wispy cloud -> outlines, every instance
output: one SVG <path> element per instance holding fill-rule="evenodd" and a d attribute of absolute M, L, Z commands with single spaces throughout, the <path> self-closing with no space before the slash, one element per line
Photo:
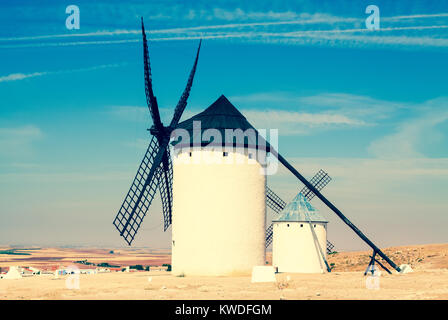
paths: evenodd
<path fill-rule="evenodd" d="M 0 83 L 3 82 L 17 81 L 26 79 L 48 75 L 62 74 L 91 71 L 103 69 L 108 68 L 120 67 L 125 65 L 124 63 L 122 64 L 113 64 L 101 65 L 85 68 L 73 69 L 53 71 L 48 71 L 29 73 L 26 74 L 22 73 L 14 73 L 4 76 L 0 76 Z"/>
<path fill-rule="evenodd" d="M 412 47 L 421 49 L 427 47 L 432 47 L 439 48 L 448 47 L 448 38 L 437 38 L 430 36 L 380 36 L 372 34 L 360 35 L 350 35 L 339 33 L 331 35 L 325 35 L 321 33 L 317 35 L 301 35 L 289 36 L 282 38 L 268 38 L 256 40 L 260 42 L 295 45 L 318 45 L 323 46 L 331 43 L 334 46 L 345 46 L 358 48 L 367 47 L 374 45 L 378 46 L 405 47 L 407 48 Z M 444 26 L 445 29 L 448 26 Z"/>
<path fill-rule="evenodd" d="M 30 138 L 39 138 L 43 135 L 42 134 L 41 130 L 37 127 L 32 125 L 27 125 L 27 126 L 8 128 L 0 128 L 0 138 L 3 140 L 7 140 L 10 138 L 15 138 L 24 139 L 26 140 Z"/>
<path fill-rule="evenodd" d="M 124 145 L 131 148 L 141 150 L 146 150 L 148 147 L 150 139 L 145 139 L 139 138 L 134 141 L 130 142 L 125 142 Z"/>
<path fill-rule="evenodd" d="M 286 11 L 275 11 L 271 10 L 267 11 L 261 11 L 245 10 L 238 8 L 231 10 L 220 8 L 214 8 L 211 10 L 189 10 L 188 14 L 183 17 L 189 20 L 203 20 L 210 21 L 214 20 L 223 21 L 263 21 L 284 20 L 289 21 L 294 20 L 299 24 L 322 23 L 330 24 L 338 22 L 352 22 L 362 20 L 358 18 L 346 17 L 340 17 L 324 13 L 314 13 L 312 14 L 304 12 L 298 13 L 292 10 Z"/>
<path fill-rule="evenodd" d="M 32 125 L 24 125 L 26 126 L 14 127 L 6 127 L 0 128 L 0 155 L 12 155 L 20 153 L 27 153 L 30 149 L 32 143 L 44 137 L 44 135 L 40 128 L 36 126 Z"/>
<path fill-rule="evenodd" d="M 149 112 L 147 108 L 139 106 L 112 106 L 107 108 L 107 112 L 108 114 L 121 119 L 123 120 L 140 122 L 147 121 L 149 118 Z"/>
<path fill-rule="evenodd" d="M 105 109 L 107 109 L 106 113 L 116 118 L 126 121 L 141 122 L 145 122 L 147 123 L 152 121 L 150 117 L 150 113 L 147 106 L 110 106 Z M 160 116 L 161 114 L 162 120 L 166 116 L 172 116 L 174 109 L 164 108 L 159 108 Z"/>
<path fill-rule="evenodd" d="M 301 96 L 286 92 L 269 92 L 230 97 L 230 100 L 244 107 L 243 112 L 254 125 L 259 128 L 279 128 L 282 135 L 302 135 L 314 133 L 314 129 L 327 130 L 383 125 L 386 121 L 389 126 L 395 126 L 395 130 L 391 133 L 375 139 L 368 145 L 367 150 L 373 157 L 384 159 L 395 159 L 426 158 L 423 149 L 434 143 L 439 143 L 444 137 L 439 125 L 448 122 L 448 98 L 442 97 L 419 103 L 381 100 L 366 96 L 362 96 L 345 93 L 325 93 L 309 96 Z"/>
<path fill-rule="evenodd" d="M 292 25 L 323 24 L 331 24 L 339 22 L 351 22 L 356 21 L 356 19 L 350 18 L 336 17 L 322 14 L 308 15 L 305 14 L 303 19 L 297 20 L 290 20 L 253 22 L 218 24 L 187 27 L 183 27 L 160 29 L 148 29 L 147 31 L 149 35 L 165 34 L 182 34 L 197 31 L 224 29 L 235 29 L 237 30 L 247 28 Z M 141 35 L 141 29 L 120 29 L 116 30 L 101 30 L 93 32 L 83 33 L 56 34 L 50 35 L 29 36 L 0 38 L 0 42 L 20 41 L 31 40 L 41 40 L 61 38 L 100 37 L 116 36 L 137 35 Z"/>
<path fill-rule="evenodd" d="M 416 177 L 421 177 L 425 176 L 429 177 L 444 176 L 448 184 L 448 158 L 416 158 L 394 159 L 362 158 L 335 158 L 329 157 L 321 158 L 303 157 L 297 158 L 291 157 L 287 160 L 292 163 L 307 176 L 311 176 L 321 168 L 325 168 L 329 175 L 339 181 L 351 184 L 344 192 L 351 190 L 350 193 L 356 192 L 355 184 L 366 185 L 361 180 L 372 182 L 378 182 L 378 180 L 388 180 L 392 183 L 400 183 L 404 180 L 412 180 Z M 290 175 L 290 172 L 282 167 L 278 174 L 282 175 Z"/>
<path fill-rule="evenodd" d="M 383 17 L 380 19 L 385 20 L 393 20 L 412 19 L 424 19 L 443 18 L 448 17 L 448 13 L 439 13 L 435 14 L 424 14 L 408 15 L 404 15 L 388 17 Z"/>
<path fill-rule="evenodd" d="M 370 125 L 362 119 L 353 118 L 348 115 L 342 114 L 333 111 L 316 112 L 294 111 L 277 108 L 266 108 L 263 110 L 258 110 L 242 108 L 241 111 L 256 128 L 281 128 L 281 135 L 310 134 L 313 128 L 324 128 L 331 129 L 364 126 Z M 108 108 L 107 113 L 112 116 L 125 121 L 141 122 L 152 123 L 146 106 L 113 106 Z M 299 98 L 291 96 L 278 94 L 261 94 L 236 97 L 230 97 L 230 101 L 240 103 L 243 101 L 257 102 L 266 97 L 265 102 L 270 100 L 271 102 L 281 100 L 288 103 L 292 101 L 296 102 L 301 100 Z M 184 111 L 182 119 L 186 119 L 202 111 L 194 108 L 190 108 Z M 161 108 L 160 112 L 163 118 L 169 119 L 172 115 L 173 110 L 166 108 Z M 127 146 L 136 146 L 134 141 Z M 140 143 L 136 144 L 140 147 Z"/>
<path fill-rule="evenodd" d="M 0 78 L 0 82 L 16 81 L 34 77 L 42 76 L 48 74 L 48 72 L 37 72 L 33 73 L 26 74 L 20 73 L 16 73 L 10 74 L 6 76 L 1 76 Z"/>
<path fill-rule="evenodd" d="M 324 113 L 309 113 L 286 111 L 277 111 L 271 110 L 265 111 L 243 110 L 242 112 L 256 128 L 280 129 L 280 133 L 283 135 L 295 135 L 299 134 L 303 135 L 310 134 L 312 129 L 318 128 L 323 129 L 330 129 L 363 126 L 368 125 L 364 121 L 351 118 L 344 115 Z"/>
<path fill-rule="evenodd" d="M 406 103 L 379 100 L 371 97 L 356 95 L 345 93 L 324 93 L 308 96 L 299 95 L 288 92 L 265 92 L 246 95 L 230 97 L 231 101 L 236 103 L 246 108 L 245 113 L 256 113 L 253 115 L 263 123 L 271 119 L 284 119 L 285 122 L 292 122 L 296 121 L 302 125 L 306 124 L 310 127 L 303 127 L 302 130 L 306 131 L 312 126 L 322 126 L 338 128 L 346 126 L 359 126 L 374 125 L 380 120 L 394 115 L 398 110 L 412 107 Z M 284 128 L 284 123 L 278 123 L 278 128 Z M 252 110 L 265 110 L 256 115 L 257 111 Z M 287 130 L 292 133 L 296 130 Z"/>
<path fill-rule="evenodd" d="M 230 10 L 214 9 L 210 19 L 205 18 L 208 13 L 189 10 L 189 14 L 195 21 L 200 15 L 200 20 L 239 21 L 235 23 L 204 25 L 162 29 L 151 29 L 149 33 L 152 41 L 187 41 L 199 39 L 221 40 L 230 39 L 237 39 L 241 41 L 297 45 L 354 46 L 359 47 L 377 45 L 383 46 L 428 47 L 448 47 L 448 40 L 444 32 L 448 27 L 445 20 L 448 14 L 444 13 L 429 15 L 417 15 L 384 17 L 381 29 L 374 32 L 363 27 L 363 18 L 342 17 L 319 13 L 311 14 L 304 13 L 298 14 L 291 11 L 283 12 L 246 12 L 240 9 Z M 121 29 L 110 31 L 106 30 L 84 33 L 46 35 L 0 38 L 1 48 L 45 47 L 122 44 L 139 42 L 140 29 Z M 55 42 L 51 41 L 59 38 L 65 39 L 88 38 L 88 41 L 77 41 Z M 101 37 L 125 37 L 125 39 L 102 40 L 92 40 Z M 420 24 L 421 19 L 428 22 L 433 24 Z"/>
<path fill-rule="evenodd" d="M 385 136 L 371 143 L 368 149 L 371 154 L 379 158 L 394 159 L 425 158 L 424 154 L 419 149 L 423 146 L 432 143 L 440 137 L 437 131 L 436 127 L 440 124 L 448 122 L 448 98 L 439 98 L 424 103 L 415 107 L 416 111 L 416 116 L 410 119 L 407 119 L 398 125 L 394 133 Z"/>
<path fill-rule="evenodd" d="M 302 105 L 320 109 L 332 109 L 339 113 L 364 119 L 368 119 L 372 122 L 381 119 L 389 117 L 399 109 L 407 109 L 411 107 L 409 104 L 404 103 L 377 99 L 370 97 L 344 93 L 324 93 L 316 95 L 300 97 L 298 102 Z"/>

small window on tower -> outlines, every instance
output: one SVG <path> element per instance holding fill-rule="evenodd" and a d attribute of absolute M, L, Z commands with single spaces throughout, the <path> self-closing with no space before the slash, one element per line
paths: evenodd
<path fill-rule="evenodd" d="M 288 227 L 291 225 L 287 224 L 287 228 Z"/>
<path fill-rule="evenodd" d="M 300 227 L 303 227 L 303 224 L 300 224 Z"/>
<path fill-rule="evenodd" d="M 316 224 L 314 224 L 314 228 L 316 228 Z"/>
<path fill-rule="evenodd" d="M 189 152 L 189 156 L 192 157 L 192 152 Z"/>
<path fill-rule="evenodd" d="M 228 152 L 223 152 L 223 157 L 227 157 L 228 156 Z"/>

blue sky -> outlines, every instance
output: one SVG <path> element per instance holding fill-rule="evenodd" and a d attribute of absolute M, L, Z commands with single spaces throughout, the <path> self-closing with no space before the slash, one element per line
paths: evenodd
<path fill-rule="evenodd" d="M 124 243 L 113 228 L 112 221 L 131 183 L 148 141 L 149 113 L 145 105 L 139 17 L 144 15 L 149 34 L 154 86 L 164 122 L 169 122 L 175 105 L 185 85 L 199 39 L 204 38 L 197 74 L 184 119 L 202 110 L 224 93 L 257 128 L 278 128 L 280 136 L 279 150 L 306 176 L 310 177 L 321 167 L 334 178 L 323 193 L 377 243 L 382 246 L 416 243 L 446 242 L 448 173 L 448 85 L 446 79 L 448 68 L 448 5 L 442 2 L 412 1 L 376 1 L 381 17 L 380 31 L 367 30 L 365 9 L 370 1 L 262 1 L 79 1 L 67 3 L 56 1 L 3 1 L 0 5 L 0 244 L 93 245 L 118 246 Z M 162 232 L 160 202 L 156 199 L 135 244 L 168 248 L 170 234 Z M 340 249 L 363 249 L 363 244 L 316 199 L 314 203 L 330 221 L 329 238 Z M 280 169 L 278 174 L 268 178 L 269 185 L 286 200 L 290 200 L 301 186 L 292 176 Z M 65 6 L 76 3 L 80 9 L 80 30 L 68 30 L 65 26 Z"/>

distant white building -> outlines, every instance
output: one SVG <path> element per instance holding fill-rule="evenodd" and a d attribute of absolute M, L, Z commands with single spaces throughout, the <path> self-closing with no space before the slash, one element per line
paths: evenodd
<path fill-rule="evenodd" d="M 18 279 L 22 278 L 22 276 L 20 272 L 17 267 L 13 266 L 11 266 L 10 265 L 9 270 L 3 277 L 3 279 Z"/>
<path fill-rule="evenodd" d="M 97 272 L 97 270 L 95 269 L 80 269 L 80 273 L 83 274 L 90 274 L 88 275 L 96 274 Z"/>
<path fill-rule="evenodd" d="M 34 267 L 29 267 L 30 272 L 31 271 L 33 275 L 40 274 L 41 272 L 42 271 Z"/>
<path fill-rule="evenodd" d="M 327 271 L 325 262 L 326 258 L 327 228 L 328 221 L 313 207 L 300 192 L 282 211 L 277 219 L 273 221 L 273 266 L 278 268 L 278 272 L 313 273 L 323 273 Z"/>

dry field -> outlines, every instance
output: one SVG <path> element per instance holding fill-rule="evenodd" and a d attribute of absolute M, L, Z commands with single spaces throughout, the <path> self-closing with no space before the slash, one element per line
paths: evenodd
<path fill-rule="evenodd" d="M 334 264 L 334 272 L 327 274 L 277 274 L 277 283 L 250 283 L 250 276 L 242 277 L 174 277 L 168 272 L 160 271 L 125 273 L 120 272 L 91 275 L 80 275 L 80 289 L 66 289 L 66 277 L 55 278 L 51 275 L 32 276 L 16 280 L 0 280 L 0 299 L 448 299 L 448 244 L 435 244 L 389 248 L 385 250 L 399 264 L 409 262 L 416 272 L 403 275 L 382 273 L 378 289 L 366 289 L 366 278 L 362 275 L 368 260 L 368 252 L 348 252 L 331 255 L 329 261 Z M 108 250 L 92 249 L 77 250 L 73 249 L 41 249 L 29 256 L 0 256 L 0 266 L 11 265 L 12 261 L 17 265 L 25 265 L 24 261 L 40 264 L 44 263 L 44 257 L 52 257 L 57 253 L 58 263 L 69 263 L 74 260 L 83 259 L 100 262 L 153 265 L 169 262 L 169 254 L 161 252 L 150 253 L 148 249 L 118 250 L 109 259 L 105 260 L 109 255 Z M 40 259 L 19 261 L 10 259 L 24 259 L 38 256 Z"/>
<path fill-rule="evenodd" d="M 86 260 L 95 264 L 107 262 L 111 265 L 127 266 L 130 265 L 151 265 L 158 266 L 166 263 L 170 263 L 171 259 L 169 251 L 165 250 L 155 250 L 140 248 L 112 249 L 81 248 L 77 249 L 69 248 L 36 248 L 28 247 L 23 250 L 18 249 L 17 253 L 27 253 L 31 255 L 6 255 L 0 254 L 0 267 L 8 267 L 12 265 L 26 266 L 35 267 L 41 269 L 45 269 L 51 267 L 56 267 L 73 265 L 73 261 Z M 10 249 L 5 247 L 0 247 L 0 251 Z M 113 250 L 113 255 L 109 252 Z"/>

